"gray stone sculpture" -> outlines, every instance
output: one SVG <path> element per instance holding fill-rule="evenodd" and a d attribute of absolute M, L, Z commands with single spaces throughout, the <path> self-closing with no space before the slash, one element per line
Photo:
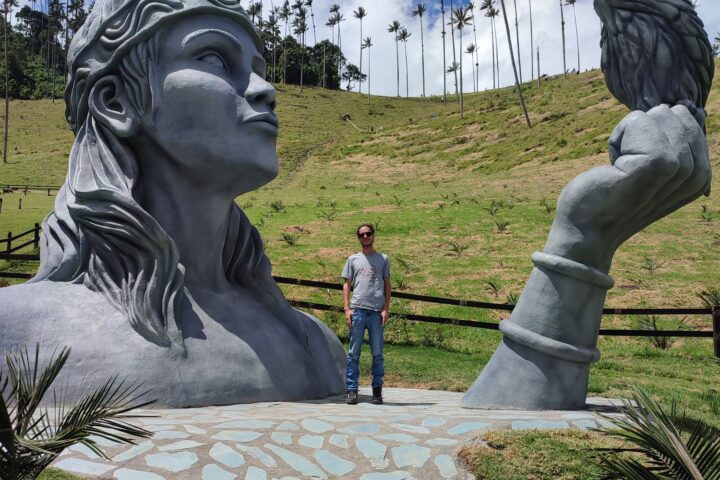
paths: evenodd
<path fill-rule="evenodd" d="M 70 346 L 74 350 L 62 374 L 70 397 L 116 374 L 142 380 L 162 405 L 182 406 L 325 397 L 343 391 L 344 351 L 333 332 L 316 319 L 292 309 L 271 276 L 271 268 L 258 233 L 234 201 L 238 195 L 260 187 L 277 176 L 275 90 L 264 79 L 263 43 L 237 0 L 97 0 L 86 22 L 73 38 L 68 54 L 67 119 L 76 136 L 69 161 L 68 178 L 57 196 L 55 209 L 44 221 L 39 274 L 25 285 L 0 289 L 0 355 L 21 345 L 41 344 L 46 352 L 56 346 Z"/>
<path fill-rule="evenodd" d="M 578 176 L 565 187 L 558 201 L 557 213 L 543 252 L 537 252 L 531 257 L 535 266 L 511 318 L 500 323 L 503 340 L 485 368 L 463 398 L 462 405 L 469 408 L 551 409 L 577 409 L 585 406 L 590 367 L 601 356 L 596 347 L 606 292 L 614 285 L 609 273 L 614 253 L 621 244 L 647 226 L 704 194 L 709 194 L 711 174 L 707 142 L 704 134 L 705 106 L 714 71 L 714 65 L 707 35 L 689 0 L 595 0 L 595 7 L 604 23 L 602 42 L 602 64 L 608 87 L 617 98 L 633 110 L 617 127 L 610 138 L 610 165 L 595 168 Z"/>

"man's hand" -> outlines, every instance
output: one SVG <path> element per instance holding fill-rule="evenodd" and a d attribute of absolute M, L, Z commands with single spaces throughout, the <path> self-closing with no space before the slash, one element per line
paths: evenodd
<path fill-rule="evenodd" d="M 634 110 L 617 127 L 610 138 L 611 165 L 597 167 L 578 176 L 565 187 L 558 201 L 557 213 L 544 251 L 586 264 L 607 272 L 616 249 L 633 235 L 652 223 L 709 191 L 711 176 L 707 142 L 700 126 L 685 106 L 660 105 L 645 113 Z"/>
<path fill-rule="evenodd" d="M 346 325 L 347 323 L 348 328 L 350 328 L 352 323 L 352 311 L 350 308 L 346 308 L 345 311 Z"/>
<path fill-rule="evenodd" d="M 381 312 L 381 325 L 384 326 L 387 322 L 389 318 L 389 312 L 387 309 L 383 309 Z"/>

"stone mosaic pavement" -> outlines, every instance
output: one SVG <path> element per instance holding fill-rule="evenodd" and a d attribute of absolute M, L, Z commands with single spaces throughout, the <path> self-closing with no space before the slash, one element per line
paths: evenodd
<path fill-rule="evenodd" d="M 157 416 L 136 421 L 155 433 L 153 437 L 136 445 L 117 445 L 98 439 L 111 461 L 104 460 L 82 446 L 76 445 L 63 452 L 53 466 L 93 478 L 125 480 L 195 479 L 200 480 L 271 480 L 347 478 L 364 480 L 443 479 L 461 479 L 469 477 L 455 462 L 455 451 L 484 431 L 498 428 L 525 429 L 570 428 L 588 429 L 606 423 L 598 414 L 615 411 L 608 399 L 590 399 L 588 411 L 552 412 L 489 411 L 461 409 L 459 405 L 462 394 L 453 392 L 387 388 L 384 392 L 385 405 L 377 406 L 370 403 L 371 393 L 369 389 L 360 390 L 360 405 L 345 406 L 344 395 L 316 401 L 292 402 L 274 402 L 231 406 L 145 411 Z"/>

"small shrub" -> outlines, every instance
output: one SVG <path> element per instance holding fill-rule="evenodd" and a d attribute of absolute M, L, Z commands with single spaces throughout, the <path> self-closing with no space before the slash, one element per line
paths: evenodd
<path fill-rule="evenodd" d="M 395 285 L 396 289 L 400 290 L 404 290 L 408 288 L 408 284 L 406 282 L 403 277 L 395 277 Z"/>
<path fill-rule="evenodd" d="M 270 203 L 270 207 L 273 211 L 277 213 L 284 212 L 286 207 L 285 206 L 283 201 L 281 200 L 275 200 Z"/>
<path fill-rule="evenodd" d="M 700 298 L 704 305 L 709 308 L 713 308 L 716 306 L 720 306 L 720 288 L 714 287 L 709 287 L 696 294 L 697 297 Z"/>
<path fill-rule="evenodd" d="M 396 206 L 401 207 L 404 202 L 404 200 L 400 198 L 396 195 L 393 195 L 393 199 Z"/>
<path fill-rule="evenodd" d="M 462 256 L 463 252 L 469 248 L 467 244 L 455 241 L 450 241 L 449 244 L 452 252 L 458 257 Z"/>
<path fill-rule="evenodd" d="M 324 219 L 328 221 L 332 221 L 336 219 L 337 215 L 337 211 L 333 209 L 334 210 L 327 210 L 329 211 L 321 210 L 320 212 L 320 216 Z"/>
<path fill-rule="evenodd" d="M 668 329 L 662 328 L 661 323 L 658 316 L 654 315 L 647 315 L 639 318 L 637 322 L 639 329 L 651 332 L 661 332 L 664 330 L 682 330 L 687 329 L 686 316 L 679 320 L 673 321 L 672 319 L 668 320 L 670 324 Z M 660 350 L 667 350 L 675 343 L 674 338 L 660 335 L 654 335 L 647 338 L 654 347 Z"/>
<path fill-rule="evenodd" d="M 299 238 L 297 234 L 290 233 L 286 232 L 282 232 L 282 239 L 291 247 L 296 245 L 298 241 Z"/>
<path fill-rule="evenodd" d="M 488 212 L 490 215 L 494 217 L 499 211 L 500 207 L 497 205 L 493 203 L 490 207 L 485 207 L 484 210 Z"/>
<path fill-rule="evenodd" d="M 502 285 L 500 281 L 496 279 L 491 279 L 484 282 L 486 286 L 486 290 L 490 293 L 495 297 L 497 298 L 502 289 Z"/>
<path fill-rule="evenodd" d="M 550 214 L 554 213 L 556 209 L 556 205 L 545 197 L 543 197 L 543 198 L 540 202 L 540 206 L 544 207 L 546 213 Z"/>
<path fill-rule="evenodd" d="M 507 230 L 507 229 L 510 224 L 511 223 L 507 221 L 503 221 L 497 220 L 494 222 L 496 227 L 499 232 L 503 232 Z"/>
<path fill-rule="evenodd" d="M 642 268 L 647 271 L 652 276 L 663 264 L 648 256 L 644 256 L 643 261 Z"/>
<path fill-rule="evenodd" d="M 506 299 L 505 303 L 509 305 L 516 305 L 519 299 L 519 295 L 515 292 L 511 292 L 506 295 Z"/>

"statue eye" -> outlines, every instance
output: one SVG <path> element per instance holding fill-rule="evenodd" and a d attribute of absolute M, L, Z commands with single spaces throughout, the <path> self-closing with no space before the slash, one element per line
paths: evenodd
<path fill-rule="evenodd" d="M 220 68 L 226 70 L 228 69 L 223 59 L 218 54 L 214 53 L 208 53 L 202 55 L 198 57 L 198 61 L 204 62 Z"/>

